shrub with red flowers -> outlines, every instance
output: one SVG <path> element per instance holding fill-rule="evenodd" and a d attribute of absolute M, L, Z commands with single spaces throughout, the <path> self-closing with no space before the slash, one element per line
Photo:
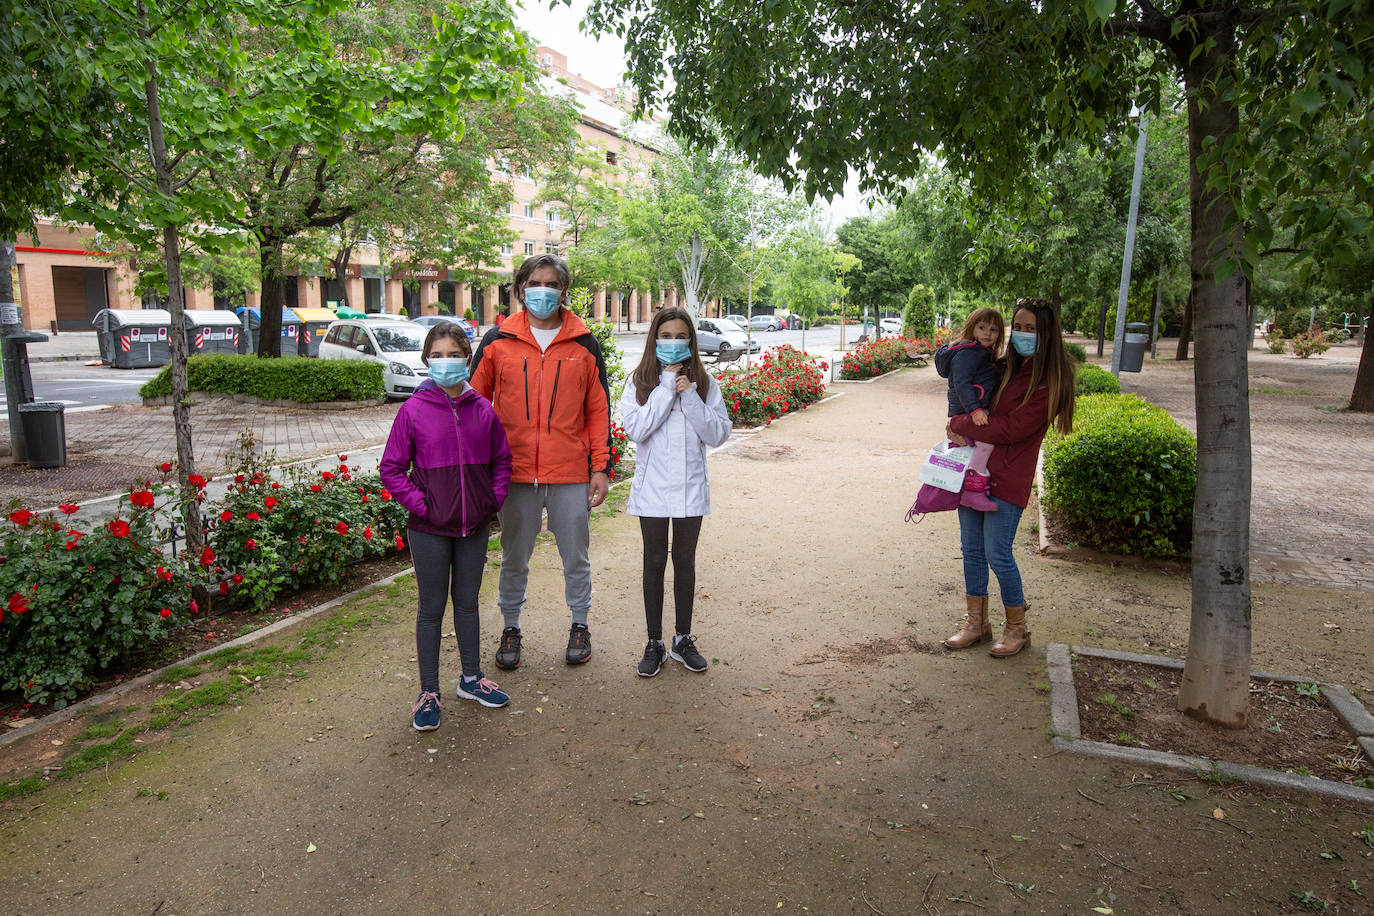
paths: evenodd
<path fill-rule="evenodd" d="M 611 422 L 610 464 L 609 478 L 614 481 L 618 476 L 622 462 L 627 458 L 630 447 L 629 439 L 622 425 L 616 422 Z"/>
<path fill-rule="evenodd" d="M 903 364 L 907 358 L 906 349 L 906 340 L 899 337 L 886 337 L 876 341 L 866 342 L 857 346 L 854 351 L 845 356 L 841 367 L 840 378 L 848 380 L 872 378 L 897 368 Z"/>
<path fill-rule="evenodd" d="M 718 380 L 725 403 L 733 422 L 738 425 L 754 426 L 769 423 L 788 412 L 801 409 L 819 400 L 825 393 L 824 372 L 829 366 L 817 358 L 790 346 L 784 345 L 769 352 L 749 371 L 733 370 L 719 376 Z"/>
<path fill-rule="evenodd" d="M 87 532 L 67 524 L 77 505 L 63 504 L 60 515 L 41 516 L 24 509 L 14 509 L 0 525 L 0 690 L 21 690 L 28 701 L 64 706 L 95 681 L 102 670 L 169 629 L 188 614 L 193 578 L 185 567 L 158 551 L 163 538 L 156 525 L 156 502 L 174 503 L 177 497 L 171 485 L 146 485 L 125 498 L 124 514 Z"/>
<path fill-rule="evenodd" d="M 382 487 L 377 474 L 358 474 L 341 454 L 339 466 L 323 472 L 301 467 L 288 468 L 283 480 L 274 480 L 270 459 L 257 453 L 251 441 L 242 442 L 236 455 L 235 482 L 229 486 L 209 541 L 215 555 L 212 580 L 227 579 L 232 583 L 227 593 L 230 600 L 260 610 L 270 605 L 282 592 L 339 580 L 346 566 L 366 558 L 390 553 L 406 525 L 407 513 Z"/>

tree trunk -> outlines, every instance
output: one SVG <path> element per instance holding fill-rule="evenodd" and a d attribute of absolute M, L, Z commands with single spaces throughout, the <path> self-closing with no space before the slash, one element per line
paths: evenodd
<path fill-rule="evenodd" d="M 1234 97 L 1226 91 L 1234 64 L 1234 40 L 1229 28 L 1198 38 L 1212 43 L 1197 58 L 1182 65 L 1189 96 L 1189 125 L 1192 288 L 1196 323 L 1195 396 L 1198 439 L 1197 486 L 1194 513 L 1190 640 L 1177 703 L 1183 713 L 1227 727 L 1244 727 L 1249 711 L 1248 689 L 1251 666 L 1251 596 L 1249 574 L 1251 463 L 1246 324 L 1248 317 L 1244 278 L 1239 269 L 1221 281 L 1215 275 L 1216 260 L 1239 263 L 1242 234 L 1231 192 L 1208 186 L 1197 165 L 1205 141 L 1223 146 L 1239 134 L 1239 113 Z"/>
<path fill-rule="evenodd" d="M 1186 361 L 1189 357 L 1189 344 L 1191 339 L 1194 316 L 1194 301 L 1193 294 L 1191 288 L 1185 302 L 1175 360 L 1180 361 Z"/>
<path fill-rule="evenodd" d="M 335 279 L 339 286 L 341 306 L 345 308 L 351 308 L 348 290 L 347 276 L 348 266 L 351 260 L 352 244 L 340 249 L 331 260 L 335 275 Z"/>
<path fill-rule="evenodd" d="M 259 245 L 260 273 L 260 324 L 258 338 L 257 354 L 259 358 L 279 358 L 281 354 L 280 343 L 282 310 L 284 302 L 284 295 L 282 271 L 282 242 L 275 239 L 263 239 Z"/>
<path fill-rule="evenodd" d="M 195 471 L 188 386 L 184 304 L 180 254 L 179 223 L 172 221 L 163 228 L 163 254 L 168 284 L 167 304 L 170 315 L 170 335 L 171 392 L 179 481 L 181 485 L 186 547 L 191 556 L 198 556 L 204 546 L 205 534 L 199 508 L 201 491 L 188 480 Z M 144 63 L 148 75 L 145 88 L 149 133 L 149 148 L 158 191 L 168 199 L 175 199 L 176 193 L 170 160 L 167 151 L 160 105 L 157 67 L 153 58 L 147 58 Z M 137 10 L 146 18 L 145 9 L 141 2 Z"/>
<path fill-rule="evenodd" d="M 1374 411 L 1374 335 L 1366 330 L 1358 369 L 1349 407 L 1351 411 L 1370 413 Z M 1369 323 L 1374 324 L 1374 300 L 1371 300 Z"/>
<path fill-rule="evenodd" d="M 1108 302 L 1104 297 L 1099 312 L 1097 324 L 1097 357 L 1101 358 L 1104 353 L 1105 327 L 1108 311 Z"/>

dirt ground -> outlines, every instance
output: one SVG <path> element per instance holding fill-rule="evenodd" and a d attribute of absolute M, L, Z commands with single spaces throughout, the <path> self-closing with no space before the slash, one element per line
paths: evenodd
<path fill-rule="evenodd" d="M 944 391 L 932 369 L 916 369 L 866 384 L 835 385 L 840 396 L 735 442 L 711 458 L 713 508 L 699 550 L 696 634 L 712 668 L 698 675 L 671 664 L 654 680 L 634 676 L 644 637 L 639 591 L 640 541 L 636 521 L 619 514 L 594 522 L 593 660 L 573 669 L 562 662 L 568 619 L 553 545 L 537 550 L 524 626 L 527 664 L 516 673 L 488 670 L 514 698 L 509 708 L 488 711 L 452 698 L 457 650 L 447 639 L 441 664 L 446 694 L 442 728 L 420 735 L 407 722 L 415 690 L 412 579 L 352 603 L 376 614 L 376 625 L 344 637 L 301 679 L 271 686 L 213 717 L 149 740 L 149 751 L 0 806 L 0 875 L 7 913 L 684 913 L 1245 913 L 1300 912 L 1326 900 L 1328 913 L 1369 912 L 1374 894 L 1374 813 L 1323 800 L 1210 783 L 1054 752 L 1049 743 L 1049 695 L 1043 648 L 1053 640 L 1180 655 L 1187 640 L 1189 582 L 1175 571 L 1019 555 L 1031 605 L 1032 649 L 1011 660 L 939 650 L 964 604 L 954 515 L 905 524 L 919 458 L 943 429 Z M 1255 666 L 1328 679 L 1373 696 L 1374 595 L 1264 584 L 1255 588 Z M 484 657 L 489 667 L 498 629 L 494 564 L 484 590 Z M 29 755 L 51 732 L 0 753 Z"/>

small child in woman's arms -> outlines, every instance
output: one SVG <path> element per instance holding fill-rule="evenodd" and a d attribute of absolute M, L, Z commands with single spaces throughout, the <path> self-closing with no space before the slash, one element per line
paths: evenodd
<path fill-rule="evenodd" d="M 996 361 L 1000 353 L 1005 331 L 1005 322 L 1000 312 L 990 308 L 979 308 L 969 315 L 957 339 L 942 347 L 935 355 L 935 366 L 940 375 L 949 379 L 947 397 L 949 418 L 967 413 L 976 425 L 983 426 L 988 422 L 987 410 L 1001 376 Z M 990 480 L 987 469 L 987 461 L 992 451 L 992 443 L 969 441 L 974 450 L 961 497 L 961 505 L 982 511 L 996 511 L 996 505 L 989 497 Z"/>

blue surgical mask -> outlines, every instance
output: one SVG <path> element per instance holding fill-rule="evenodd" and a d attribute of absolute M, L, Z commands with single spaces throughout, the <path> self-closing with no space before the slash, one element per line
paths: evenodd
<path fill-rule="evenodd" d="M 1025 358 L 1035 354 L 1037 347 L 1038 337 L 1037 332 L 1011 331 L 1011 343 L 1016 352 Z"/>
<path fill-rule="evenodd" d="M 547 287 L 527 287 L 523 293 L 523 298 L 526 309 L 536 318 L 545 319 L 553 315 L 559 307 L 560 300 L 562 295 L 559 289 Z"/>
<path fill-rule="evenodd" d="M 691 349 L 687 342 L 679 340 L 666 340 L 656 340 L 656 355 L 661 364 L 666 366 L 684 362 L 691 356 Z"/>
<path fill-rule="evenodd" d="M 428 376 L 441 386 L 450 387 L 458 385 L 469 378 L 469 367 L 465 358 L 431 358 L 428 363 Z"/>

